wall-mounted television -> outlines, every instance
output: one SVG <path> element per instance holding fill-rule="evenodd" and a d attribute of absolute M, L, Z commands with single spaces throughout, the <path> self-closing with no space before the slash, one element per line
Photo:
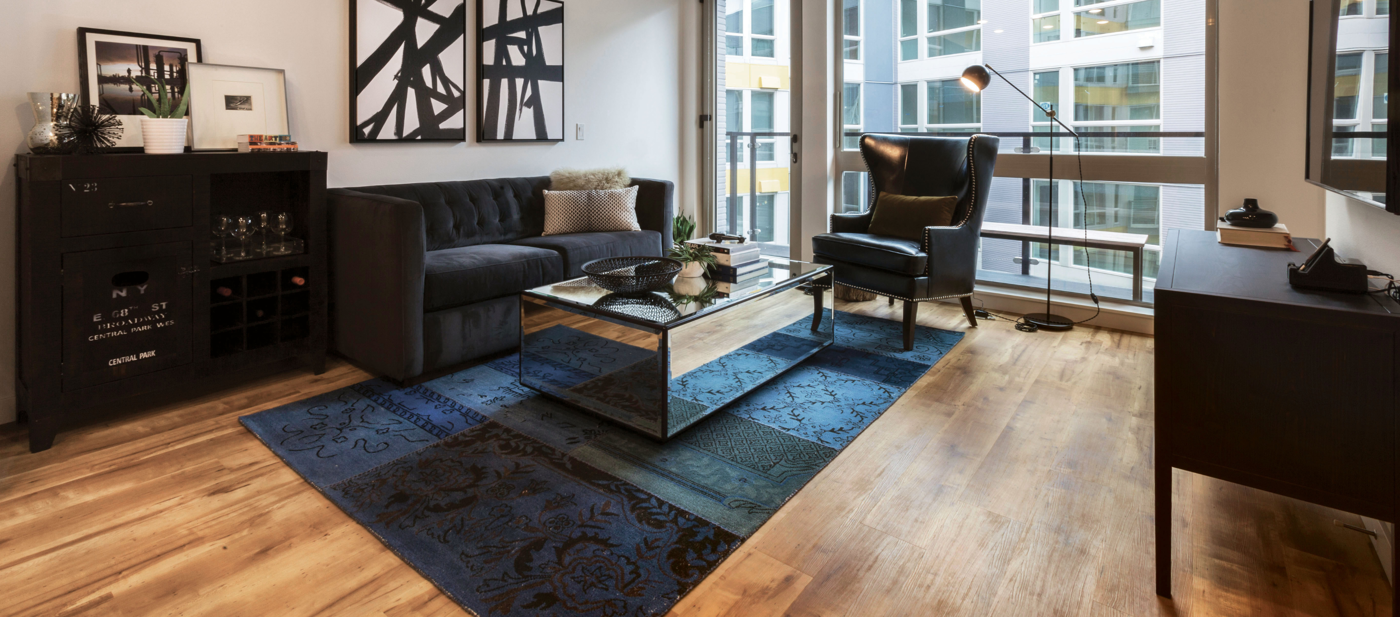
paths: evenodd
<path fill-rule="evenodd" d="M 1390 2 L 1382 0 L 1311 0 L 1311 29 L 1309 43 L 1309 71 L 1306 178 L 1309 182 L 1400 215 L 1400 199 L 1389 199 L 1396 189 L 1400 161 L 1388 119 L 1400 112 L 1387 94 L 1397 88 L 1397 71 L 1389 71 L 1389 49 L 1393 47 L 1397 17 L 1390 12 Z"/>

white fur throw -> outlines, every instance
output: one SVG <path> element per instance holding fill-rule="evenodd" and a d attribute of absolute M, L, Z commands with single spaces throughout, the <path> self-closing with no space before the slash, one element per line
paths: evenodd
<path fill-rule="evenodd" d="M 624 168 L 620 167 L 587 170 L 563 169 L 556 170 L 550 174 L 551 184 L 549 188 L 554 191 L 581 190 L 613 190 L 627 188 L 631 181 Z"/>

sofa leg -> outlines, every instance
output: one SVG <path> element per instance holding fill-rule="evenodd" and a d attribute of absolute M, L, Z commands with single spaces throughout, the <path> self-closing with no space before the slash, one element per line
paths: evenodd
<path fill-rule="evenodd" d="M 960 299 L 964 312 L 972 328 L 978 326 L 972 302 L 971 296 L 965 296 Z"/>
<path fill-rule="evenodd" d="M 912 351 L 914 347 L 914 340 L 918 307 L 918 302 L 905 300 L 904 303 L 903 328 L 903 343 L 905 351 Z"/>
<path fill-rule="evenodd" d="M 888 305 L 893 306 L 895 302 L 895 298 L 893 297 L 889 297 L 888 300 Z"/>

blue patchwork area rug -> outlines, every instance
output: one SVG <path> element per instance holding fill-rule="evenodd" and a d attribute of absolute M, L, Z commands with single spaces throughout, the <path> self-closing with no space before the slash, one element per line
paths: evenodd
<path fill-rule="evenodd" d="M 662 444 L 545 398 L 519 384 L 519 360 L 516 354 L 419 385 L 400 388 L 380 378 L 241 418 L 241 422 L 291 467 L 460 605 L 476 615 L 642 616 L 664 614 L 700 582 L 957 343 L 964 333 L 919 327 L 914 351 L 903 352 L 900 323 L 837 311 L 835 343 Z M 783 354 L 783 345 L 749 345 L 746 354 Z M 797 337 L 806 326 L 804 321 L 789 327 Z"/>

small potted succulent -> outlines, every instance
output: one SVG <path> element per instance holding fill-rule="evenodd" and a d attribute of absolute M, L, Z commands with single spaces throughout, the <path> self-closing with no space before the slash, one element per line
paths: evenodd
<path fill-rule="evenodd" d="M 144 107 L 138 109 L 145 117 L 141 118 L 141 126 L 144 150 L 148 154 L 173 154 L 183 152 L 186 141 L 187 127 L 186 110 L 188 106 L 189 87 L 187 82 L 184 93 L 177 95 L 174 85 L 167 86 L 160 78 L 155 79 L 155 95 L 133 77 L 132 82 L 142 90 L 152 107 L 148 108 Z"/>
<path fill-rule="evenodd" d="M 704 275 L 708 267 L 716 265 L 717 260 L 714 254 L 708 247 L 689 244 L 682 242 L 677 242 L 670 251 L 670 257 L 682 263 L 683 268 L 677 277 L 687 278 L 700 277 Z"/>

